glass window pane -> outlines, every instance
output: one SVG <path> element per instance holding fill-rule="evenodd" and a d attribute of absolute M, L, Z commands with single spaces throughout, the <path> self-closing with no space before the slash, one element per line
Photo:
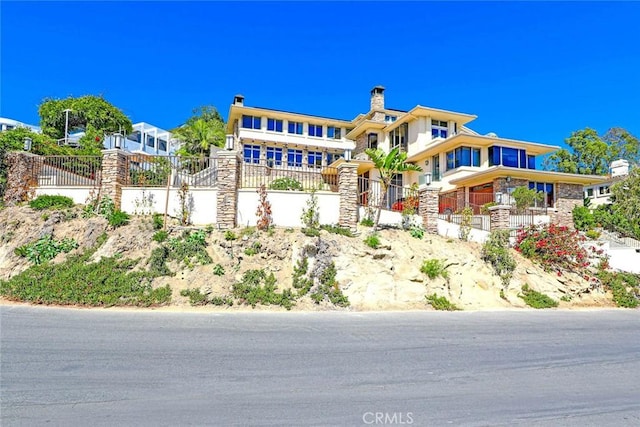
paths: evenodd
<path fill-rule="evenodd" d="M 471 149 L 468 147 L 462 147 L 460 151 L 461 155 L 460 162 L 460 166 L 471 166 Z"/>
<path fill-rule="evenodd" d="M 277 120 L 276 123 L 276 131 L 279 132 L 283 132 L 283 121 L 281 120 Z"/>
<path fill-rule="evenodd" d="M 330 125 L 327 129 L 327 137 L 332 138 L 334 138 L 334 130 L 335 128 L 331 126 Z"/>
<path fill-rule="evenodd" d="M 252 124 L 252 117 L 250 116 L 243 115 L 242 118 L 242 127 L 245 128 L 251 128 Z"/>
<path fill-rule="evenodd" d="M 295 122 L 288 121 L 288 133 L 295 133 Z"/>
<path fill-rule="evenodd" d="M 520 158 L 519 167 L 522 168 L 526 168 L 527 166 L 527 162 L 526 151 L 522 149 L 520 150 L 519 151 Z"/>
<path fill-rule="evenodd" d="M 528 158 L 528 162 L 527 167 L 530 169 L 536 169 L 536 167 L 535 156 L 531 155 L 529 155 Z"/>
<path fill-rule="evenodd" d="M 502 147 L 502 165 L 510 167 L 518 168 L 518 150 L 512 148 Z"/>
<path fill-rule="evenodd" d="M 449 151 L 451 152 L 447 152 L 446 156 L 447 162 L 447 170 L 450 170 L 455 168 L 454 153 L 454 151 Z"/>
<path fill-rule="evenodd" d="M 472 166 L 479 167 L 480 165 L 480 149 L 474 148 L 472 153 L 473 155 L 472 162 Z"/>

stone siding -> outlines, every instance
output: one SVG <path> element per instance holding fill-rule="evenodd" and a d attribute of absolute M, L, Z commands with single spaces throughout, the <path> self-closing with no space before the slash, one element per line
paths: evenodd
<path fill-rule="evenodd" d="M 7 152 L 5 159 L 7 167 L 7 181 L 3 198 L 6 205 L 11 206 L 30 199 L 38 183 L 38 177 L 42 164 L 40 157 L 34 154 L 27 152 L 18 152 Z"/>
<path fill-rule="evenodd" d="M 339 204 L 339 226 L 348 228 L 353 231 L 356 231 L 358 220 L 358 178 L 357 171 L 358 165 L 354 163 L 343 163 L 338 166 L 338 182 L 340 199 Z"/>
<path fill-rule="evenodd" d="M 507 189 L 514 189 L 517 187 L 524 186 L 528 188 L 529 181 L 525 179 L 512 178 L 510 183 L 507 183 L 506 178 L 496 178 L 493 182 L 493 190 L 494 194 L 500 192 L 504 194 L 508 193 Z"/>
<path fill-rule="evenodd" d="M 127 185 L 129 177 L 127 165 L 128 153 L 117 149 L 103 150 L 102 169 L 102 180 L 101 184 L 103 196 L 109 196 L 114 203 L 115 209 L 121 209 L 122 186 Z"/>
<path fill-rule="evenodd" d="M 234 151 L 220 151 L 218 154 L 218 181 L 217 204 L 217 223 L 220 228 L 225 229 L 235 228 L 237 219 L 238 191 L 242 160 L 239 153 Z"/>
<path fill-rule="evenodd" d="M 508 230 L 510 227 L 510 206 L 506 205 L 497 205 L 489 208 L 490 216 L 490 231 L 501 230 Z"/>
<path fill-rule="evenodd" d="M 551 212 L 550 219 L 552 223 L 562 226 L 566 226 L 573 229 L 574 226 L 572 212 L 575 206 L 583 206 L 584 202 L 584 197 L 583 186 L 579 184 L 570 184 L 560 183 L 555 186 L 556 195 L 555 212 Z"/>
<path fill-rule="evenodd" d="M 426 231 L 431 234 L 438 234 L 438 208 L 440 187 L 424 186 L 419 187 L 419 214 L 422 218 L 423 222 L 423 226 Z"/>

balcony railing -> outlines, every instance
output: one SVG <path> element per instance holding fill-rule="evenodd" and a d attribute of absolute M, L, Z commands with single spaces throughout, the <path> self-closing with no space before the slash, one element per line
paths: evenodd
<path fill-rule="evenodd" d="M 257 188 L 264 184 L 267 188 L 277 190 L 288 190 L 307 191 L 312 189 L 337 192 L 338 190 L 338 169 L 332 167 L 303 163 L 288 164 L 285 160 L 280 161 L 276 161 L 272 159 L 261 159 L 254 163 L 242 163 L 240 184 L 241 188 Z"/>

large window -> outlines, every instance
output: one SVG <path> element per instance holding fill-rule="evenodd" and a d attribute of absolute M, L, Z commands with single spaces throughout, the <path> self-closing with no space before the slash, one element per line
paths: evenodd
<path fill-rule="evenodd" d="M 254 116 L 244 115 L 242 117 L 242 126 L 243 128 L 252 129 L 260 129 L 261 127 L 261 119 L 262 118 Z"/>
<path fill-rule="evenodd" d="M 258 145 L 251 145 L 245 144 L 243 151 L 244 163 L 252 163 L 256 164 L 259 163 L 261 147 Z"/>
<path fill-rule="evenodd" d="M 368 136 L 367 148 L 376 149 L 378 148 L 378 134 L 376 133 L 369 133 Z"/>
<path fill-rule="evenodd" d="M 309 124 L 309 131 L 308 129 L 309 136 L 322 137 L 323 135 L 323 126 L 321 125 L 317 125 Z"/>
<path fill-rule="evenodd" d="M 159 151 L 167 151 L 167 143 L 166 141 L 162 139 L 158 139 L 158 147 Z"/>
<path fill-rule="evenodd" d="M 454 150 L 452 150 L 446 153 L 447 165 L 447 170 L 458 168 L 464 166 L 469 166 L 480 167 L 480 148 L 464 147 L 459 147 Z"/>
<path fill-rule="evenodd" d="M 303 123 L 301 122 L 289 121 L 288 124 L 288 133 L 302 135 L 303 133 Z"/>
<path fill-rule="evenodd" d="M 448 132 L 448 123 L 445 121 L 436 120 L 432 120 L 432 138 L 447 138 Z"/>
<path fill-rule="evenodd" d="M 341 129 L 340 127 L 328 126 L 327 130 L 327 134 L 328 138 L 337 139 L 341 139 Z"/>
<path fill-rule="evenodd" d="M 298 150 L 288 149 L 287 154 L 287 165 L 291 167 L 301 167 L 302 165 L 302 159 L 303 157 L 302 150 Z"/>
<path fill-rule="evenodd" d="M 266 149 L 266 153 L 267 165 L 271 166 L 276 165 L 281 165 L 282 163 L 283 149 L 281 148 L 271 147 L 267 147 Z"/>
<path fill-rule="evenodd" d="M 537 200 L 535 202 L 535 207 L 549 207 L 553 206 L 554 200 L 554 184 L 550 183 L 538 182 L 534 182 L 530 181 L 528 185 L 529 189 L 535 189 L 539 193 L 546 195 L 546 198 L 543 198 L 541 202 Z"/>
<path fill-rule="evenodd" d="M 135 131 L 130 134 L 126 136 L 126 139 L 139 143 L 141 142 L 141 135 L 140 131 Z"/>
<path fill-rule="evenodd" d="M 146 137 L 146 145 L 150 147 L 154 147 L 155 145 L 155 138 L 153 137 L 154 136 L 148 135 Z"/>
<path fill-rule="evenodd" d="M 314 167 L 318 168 L 321 167 L 322 163 L 322 152 L 308 151 L 307 158 L 308 156 L 308 163 L 309 167 Z"/>
<path fill-rule="evenodd" d="M 535 156 L 529 155 L 526 154 L 526 150 L 507 147 L 495 146 L 488 147 L 489 166 L 495 166 L 500 165 L 517 168 L 524 168 L 535 169 Z"/>
<path fill-rule="evenodd" d="M 267 131 L 283 132 L 283 120 L 268 118 L 267 121 Z"/>
<path fill-rule="evenodd" d="M 401 152 L 407 152 L 408 125 L 409 124 L 405 123 L 396 128 L 389 133 L 391 149 L 392 150 L 398 146 Z"/>

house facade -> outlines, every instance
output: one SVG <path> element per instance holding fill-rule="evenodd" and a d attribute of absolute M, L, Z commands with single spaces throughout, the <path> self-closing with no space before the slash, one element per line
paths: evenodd
<path fill-rule="evenodd" d="M 456 212 L 465 206 L 472 206 L 476 210 L 488 203 L 512 203 L 511 193 L 521 185 L 543 193 L 535 206 L 542 208 L 557 208 L 567 199 L 582 203 L 584 185 L 595 185 L 606 179 L 600 176 L 568 174 L 545 171 L 538 169 L 538 157 L 555 151 L 560 147 L 528 141 L 500 137 L 494 133 L 480 135 L 468 126 L 477 116 L 467 113 L 450 111 L 418 105 L 407 111 L 388 108 L 385 104 L 384 87 L 377 86 L 371 89 L 369 111 L 350 120 L 342 120 L 246 106 L 242 96 L 236 96 L 229 112 L 227 133 L 234 135 L 237 150 L 241 151 L 244 163 L 258 163 L 262 161 L 303 168 L 335 167 L 348 159 L 357 164 L 360 182 L 365 183 L 376 180 L 379 174 L 365 152 L 366 148 L 379 148 L 387 152 L 397 147 L 401 151 L 407 153 L 407 160 L 421 167 L 423 172 L 405 172 L 394 177 L 386 205 L 391 208 L 402 195 L 397 189 L 419 185 L 427 182 L 440 189 L 439 212 Z M 367 188 L 360 188 L 361 193 L 367 192 Z"/>

